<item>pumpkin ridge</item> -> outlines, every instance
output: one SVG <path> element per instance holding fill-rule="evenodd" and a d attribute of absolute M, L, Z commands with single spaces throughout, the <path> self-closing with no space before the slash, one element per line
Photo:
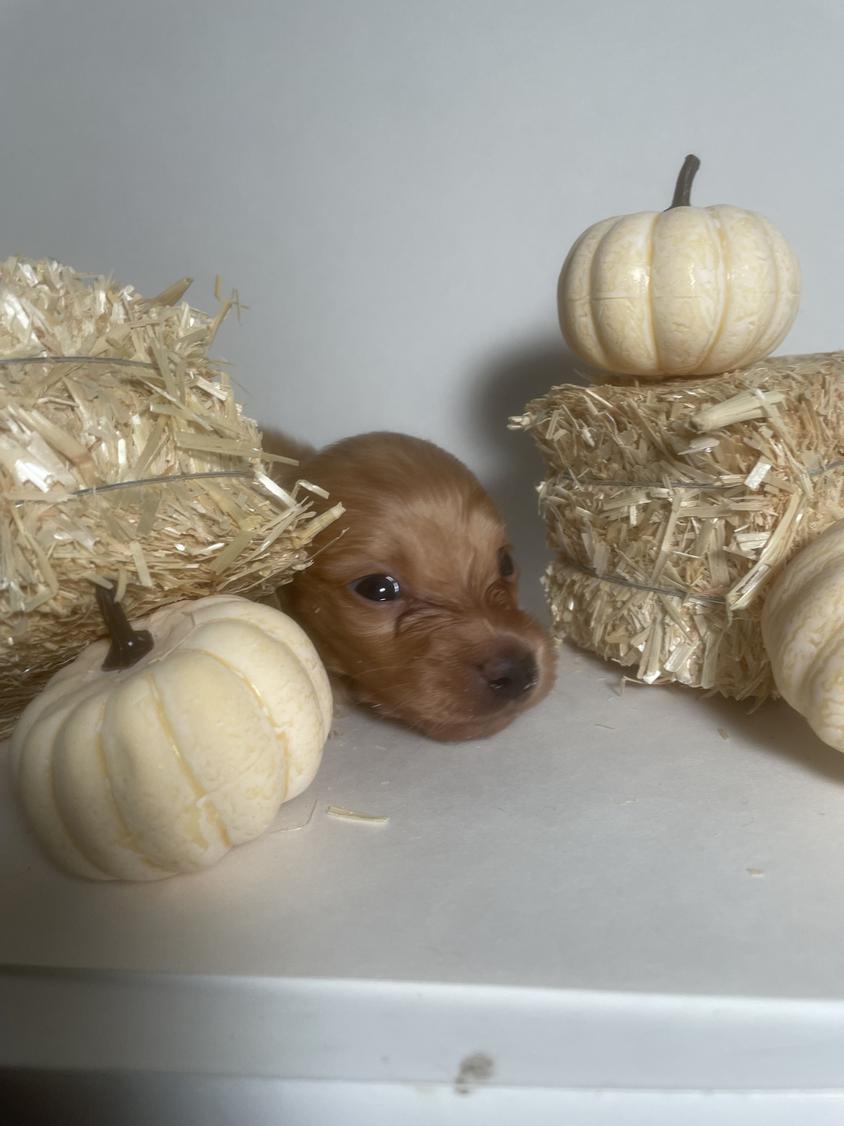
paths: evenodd
<path fill-rule="evenodd" d="M 653 299 L 652 270 L 655 229 L 660 217 L 660 213 L 654 213 L 653 220 L 649 233 L 647 252 L 648 271 L 647 276 L 647 304 L 650 327 L 650 334 L 653 346 L 654 362 L 654 370 L 658 372 L 661 370 L 661 361 L 657 336 L 655 329 L 655 313 Z"/>
<path fill-rule="evenodd" d="M 769 633 L 776 638 L 776 660 L 778 665 L 782 666 L 782 655 L 795 647 L 799 649 L 805 645 L 805 614 L 792 626 L 789 621 L 800 611 L 807 599 L 815 603 L 820 598 L 826 602 L 830 594 L 830 587 L 834 588 L 839 582 L 840 558 L 834 557 L 827 560 L 816 570 L 804 576 L 797 573 L 800 583 L 785 597 L 779 595 L 769 620 Z M 821 665 L 825 664 L 829 656 L 840 644 L 840 631 L 835 628 L 839 616 L 831 613 L 826 615 L 823 624 L 826 628 L 832 623 L 833 629 L 831 634 L 814 647 L 804 666 L 804 671 L 800 676 L 797 691 L 801 698 Z M 789 680 L 795 676 L 792 664 Z"/>
<path fill-rule="evenodd" d="M 793 325 L 799 308 L 799 282 L 795 290 L 793 283 L 795 276 L 799 276 L 799 264 L 789 245 L 771 221 L 759 213 L 757 219 L 766 233 L 768 240 L 774 251 L 775 282 L 774 301 L 768 325 L 768 332 L 774 326 L 776 331 L 774 336 L 766 342 L 773 351 L 785 338 Z M 791 312 L 784 317 L 782 303 L 784 298 L 792 304 Z M 797 303 L 794 308 L 795 298 Z"/>
<path fill-rule="evenodd" d="M 816 684 L 830 675 L 829 666 L 837 655 L 840 657 L 844 643 L 841 633 L 837 631 L 833 631 L 814 652 L 798 687 L 795 708 L 805 716 L 815 694 Z M 836 674 L 840 677 L 840 671 Z"/>
<path fill-rule="evenodd" d="M 764 323 L 759 326 L 751 342 L 734 365 L 739 368 L 747 365 L 747 359 L 754 354 L 760 339 L 767 333 L 770 328 L 772 320 L 777 311 L 777 304 L 780 292 L 778 263 L 769 232 L 763 223 L 758 223 L 765 235 L 765 244 L 768 255 L 773 264 L 773 270 L 775 279 L 773 292 L 774 302 Z M 755 221 L 758 222 L 759 217 L 752 213 Z"/>
<path fill-rule="evenodd" d="M 273 624 L 276 612 L 269 607 L 256 602 L 249 602 L 249 612 L 264 611 L 264 619 L 238 616 L 238 621 L 241 628 L 247 627 L 273 643 L 282 647 L 286 656 L 292 659 L 305 673 L 309 692 L 322 721 L 323 737 L 327 736 L 333 714 L 330 697 L 324 704 L 316 682 L 324 673 L 319 657 L 310 639 L 300 626 L 295 626 L 295 633 L 299 635 L 304 643 L 300 652 Z M 191 632 L 184 647 L 198 651 L 210 656 L 215 655 L 204 649 L 196 650 L 195 638 L 201 627 L 222 622 L 226 618 L 217 612 L 217 607 L 209 607 L 191 615 L 197 629 Z M 238 676 L 244 675 L 235 666 L 225 665 Z M 268 715 L 268 720 L 275 731 L 279 730 Z M 287 625 L 296 625 L 291 619 L 287 619 Z M 236 595 L 230 601 L 238 603 Z M 217 655 L 225 664 L 225 658 Z M 326 679 L 326 688 L 331 691 Z M 271 616 L 267 619 L 266 611 Z"/>
<path fill-rule="evenodd" d="M 780 310 L 780 303 L 785 284 L 780 259 L 775 246 L 771 226 L 764 217 L 760 217 L 762 226 L 766 233 L 768 243 L 772 250 L 775 282 L 774 287 L 773 302 L 764 332 L 769 333 L 772 323 Z M 778 341 L 772 346 L 777 347 Z"/>
<path fill-rule="evenodd" d="M 106 752 L 103 744 L 102 721 L 107 706 L 106 702 L 97 727 L 95 741 L 96 753 L 101 765 L 102 774 L 117 818 L 125 833 L 125 840 L 121 843 L 152 868 L 165 874 L 171 874 L 172 870 L 150 861 L 138 844 L 120 806 L 112 785 Z M 93 861 L 89 861 L 96 867 L 101 867 Z"/>
<path fill-rule="evenodd" d="M 92 677 L 90 679 L 80 678 L 77 673 L 76 677 L 68 677 L 61 682 L 64 692 L 55 692 L 55 698 L 50 701 L 38 713 L 32 726 L 37 726 L 42 720 L 46 720 L 65 707 L 65 698 L 69 685 L 73 685 L 76 698 L 75 707 L 79 706 L 98 694 L 102 689 L 102 682 Z M 72 668 L 69 664 L 59 672 Z M 95 641 L 90 648 L 100 643 Z M 105 646 L 101 651 L 105 654 Z"/>
<path fill-rule="evenodd" d="M 723 227 L 717 215 L 713 215 L 713 209 L 707 208 L 705 213 L 714 220 L 717 232 L 720 252 L 720 262 L 723 284 L 721 288 L 721 314 L 713 336 L 707 346 L 697 365 L 698 372 L 704 368 L 713 352 L 720 342 L 727 321 L 730 297 L 731 279 L 731 260 L 725 238 Z"/>
<path fill-rule="evenodd" d="M 216 661 L 245 684 L 254 696 L 262 712 L 275 733 L 281 735 L 285 733 L 279 728 L 272 716 L 264 698 L 256 686 L 236 667 L 219 654 L 194 645 L 182 645 L 182 651 L 190 651 L 200 653 L 204 656 Z M 282 647 L 293 662 L 303 668 L 310 686 L 310 679 L 307 675 L 307 671 L 291 648 L 278 638 L 272 637 L 273 643 Z M 318 704 L 316 693 L 310 691 L 314 704 Z M 239 623 L 242 629 L 244 624 L 251 625 L 251 623 Z M 253 627 L 256 632 L 260 633 L 257 627 Z"/>
<path fill-rule="evenodd" d="M 579 334 L 574 324 L 567 324 L 570 314 L 570 305 L 575 302 L 567 302 L 564 298 L 570 284 L 570 272 L 579 252 L 597 224 L 588 228 L 575 240 L 566 257 L 558 277 L 557 290 L 558 319 L 564 338 L 577 356 L 591 363 L 596 362 L 592 357 L 589 349 L 582 347 Z M 584 293 L 576 301 L 585 305 L 595 341 L 595 349 L 601 351 L 599 366 L 604 366 L 605 357 L 594 328 L 594 317 L 592 312 L 590 291 L 593 255 L 589 256 L 589 282 Z"/>
<path fill-rule="evenodd" d="M 289 739 L 286 732 L 279 728 L 275 722 L 263 697 L 255 685 L 238 669 L 218 654 L 195 646 L 185 645 L 183 650 L 200 653 L 205 657 L 215 661 L 239 679 L 249 690 L 253 694 L 260 710 L 265 717 L 273 732 L 279 740 L 284 739 L 284 790 L 285 796 L 289 789 L 290 760 L 289 747 Z M 301 666 L 301 663 L 291 649 L 278 639 L 273 638 L 274 643 L 282 646 L 293 660 Z M 319 710 L 316 694 L 312 692 L 312 697 L 318 714 Z M 254 760 L 244 770 L 244 774 L 254 764 Z M 208 791 L 209 796 L 217 791 Z M 310 686 L 310 679 L 306 678 Z"/>
<path fill-rule="evenodd" d="M 275 645 L 282 648 L 286 657 L 304 672 L 310 698 L 322 720 L 322 709 L 318 693 L 315 687 L 311 673 L 304 660 L 284 638 L 275 633 L 265 629 L 259 623 L 241 618 L 238 623 L 241 629 L 245 628 L 269 640 Z M 255 695 L 269 723 L 275 732 L 283 733 L 275 723 L 263 697 L 255 685 L 235 666 L 231 664 L 220 654 L 199 647 L 195 644 L 186 643 L 183 648 L 198 652 L 215 659 L 244 682 Z M 323 725 L 323 737 L 327 735 L 326 727 L 330 727 L 331 713 L 329 713 L 328 723 Z M 209 619 L 208 622 L 220 622 L 219 618 Z M 311 641 L 303 634 L 309 645 Z M 195 635 L 190 636 L 195 640 Z"/>
<path fill-rule="evenodd" d="M 188 781 L 197 799 L 210 796 L 200 785 L 190 765 L 179 750 L 175 735 L 167 717 L 154 675 L 150 673 L 144 676 L 150 686 L 154 706 L 156 710 L 169 746 L 180 767 Z M 218 829 L 223 843 L 229 848 L 233 847 L 222 816 L 213 801 L 209 800 L 207 806 Z M 204 841 L 206 848 L 209 842 Z"/>
<path fill-rule="evenodd" d="M 595 338 L 601 349 L 604 362 L 602 366 L 614 371 L 612 364 L 614 352 L 607 344 L 604 338 L 601 322 L 596 318 L 593 303 L 593 295 L 595 287 L 596 264 L 599 260 L 601 249 L 626 216 L 618 216 L 606 230 L 593 250 L 590 263 L 588 300 L 590 314 L 595 331 Z"/>
<path fill-rule="evenodd" d="M 49 766 L 50 791 L 52 796 L 54 808 L 59 821 L 67 836 L 81 857 L 95 869 L 102 872 L 105 878 L 112 878 L 109 872 L 90 858 L 85 850 L 68 824 L 60 802 L 56 785 L 55 764 L 55 754 L 51 753 L 48 758 Z"/>

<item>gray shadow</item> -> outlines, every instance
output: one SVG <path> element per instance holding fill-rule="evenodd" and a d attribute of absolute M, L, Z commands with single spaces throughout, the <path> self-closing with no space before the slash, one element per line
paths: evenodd
<path fill-rule="evenodd" d="M 844 785 L 844 754 L 825 744 L 817 737 L 803 717 L 782 700 L 770 701 L 755 709 L 745 701 L 737 701 L 719 697 L 711 697 L 700 702 L 714 715 L 714 722 L 729 732 L 739 733 L 743 739 L 755 745 L 768 754 L 774 754 L 785 760 L 797 761 L 809 771 L 839 785 Z"/>
<path fill-rule="evenodd" d="M 259 424 L 262 436 L 262 448 L 267 453 L 295 459 L 300 465 L 310 459 L 316 452 L 315 447 L 274 427 L 265 427 Z M 296 467 L 290 467 L 293 473 Z"/>
<path fill-rule="evenodd" d="M 551 555 L 545 543 L 544 527 L 537 511 L 536 488 L 545 475 L 542 460 L 529 433 L 508 430 L 507 423 L 511 416 L 522 414 L 530 401 L 547 393 L 552 387 L 565 383 L 584 386 L 601 379 L 569 351 L 560 336 L 550 334 L 499 355 L 476 375 L 465 415 L 467 428 L 475 432 L 471 436 L 496 465 L 495 475 L 484 483 L 501 511 L 517 554 L 522 575 L 522 598 L 530 611 L 547 621 L 547 610 L 538 581 Z"/>

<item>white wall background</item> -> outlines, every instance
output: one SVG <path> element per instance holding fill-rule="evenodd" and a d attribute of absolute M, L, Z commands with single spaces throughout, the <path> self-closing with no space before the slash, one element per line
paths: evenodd
<path fill-rule="evenodd" d="M 194 302 L 208 306 L 215 273 L 240 291 L 250 310 L 222 336 L 220 350 L 236 363 L 248 409 L 260 419 L 318 443 L 358 431 L 389 426 L 431 437 L 463 456 L 512 508 L 518 498 L 531 535 L 529 485 L 537 470 L 525 438 L 505 431 L 505 419 L 529 397 L 566 376 L 567 362 L 556 325 L 555 283 L 567 247 L 585 226 L 610 214 L 668 206 L 678 165 L 689 150 L 702 156 L 695 203 L 730 202 L 761 211 L 781 227 L 797 250 L 804 272 L 803 308 L 784 350 L 824 350 L 842 346 L 844 7 L 838 0 L 712 0 L 699 4 L 676 0 L 278 0 L 0 0 L 0 254 L 52 255 L 78 268 L 113 273 L 151 293 L 183 274 L 195 275 Z"/>

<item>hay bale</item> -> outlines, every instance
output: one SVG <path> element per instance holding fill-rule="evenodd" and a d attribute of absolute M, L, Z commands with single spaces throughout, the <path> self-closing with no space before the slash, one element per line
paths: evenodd
<path fill-rule="evenodd" d="M 531 432 L 548 466 L 548 477 L 538 491 L 549 542 L 559 555 L 544 578 L 556 634 L 634 670 L 636 677 L 647 683 L 677 681 L 739 698 L 773 696 L 774 687 L 758 621 L 767 581 L 800 547 L 844 515 L 844 352 L 770 359 L 720 376 L 645 385 L 560 386 L 533 402 L 510 425 Z"/>
<path fill-rule="evenodd" d="M 336 508 L 315 518 L 304 483 L 285 491 L 271 479 L 257 428 L 235 401 L 229 376 L 207 354 L 229 302 L 213 318 L 179 302 L 189 280 L 150 300 L 107 278 L 85 276 L 51 261 L 29 262 L 12 258 L 0 265 L 0 717 L 0 736 L 7 734 L 20 710 L 55 670 L 103 633 L 92 584 L 113 585 L 131 617 L 143 616 L 167 602 L 223 591 L 261 596 L 308 564 L 307 543 L 340 512 Z"/>

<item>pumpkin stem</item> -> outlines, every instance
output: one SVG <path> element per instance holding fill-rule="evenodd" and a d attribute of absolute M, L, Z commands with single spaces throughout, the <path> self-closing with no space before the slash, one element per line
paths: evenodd
<path fill-rule="evenodd" d="M 131 626 L 121 605 L 115 601 L 114 590 L 96 585 L 96 595 L 98 606 L 111 639 L 111 645 L 102 667 L 103 671 L 129 668 L 149 652 L 154 646 L 153 636 L 147 630 L 137 631 Z"/>
<path fill-rule="evenodd" d="M 674 195 L 669 210 L 681 206 L 690 206 L 690 196 L 692 184 L 701 162 L 697 156 L 689 153 L 685 159 L 677 179 Z"/>

